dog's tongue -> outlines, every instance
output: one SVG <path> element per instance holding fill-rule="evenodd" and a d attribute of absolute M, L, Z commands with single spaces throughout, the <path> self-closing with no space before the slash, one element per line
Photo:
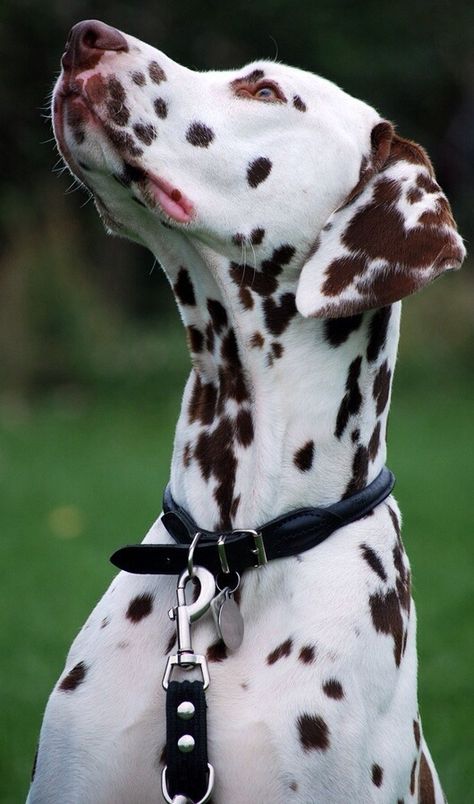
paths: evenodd
<path fill-rule="evenodd" d="M 189 222 L 193 218 L 194 208 L 191 202 L 176 188 L 172 187 L 169 183 L 162 179 L 155 177 L 149 177 L 149 187 L 155 199 L 159 204 L 165 213 L 176 222 L 183 223 Z"/>

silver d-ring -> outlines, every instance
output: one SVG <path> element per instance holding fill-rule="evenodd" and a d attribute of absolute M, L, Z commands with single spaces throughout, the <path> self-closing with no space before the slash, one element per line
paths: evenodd
<path fill-rule="evenodd" d="M 239 573 L 235 570 L 232 571 L 236 577 L 236 583 L 231 589 L 228 584 L 223 584 L 225 585 L 221 587 L 219 583 L 219 574 L 217 575 L 215 580 L 216 582 L 216 586 L 219 592 L 223 591 L 223 589 L 228 589 L 229 593 L 232 594 L 239 588 L 240 584 L 241 577 Z"/>
<path fill-rule="evenodd" d="M 199 530 L 195 534 L 190 546 L 188 553 L 187 565 L 189 576 L 193 578 L 194 565 L 193 558 L 195 549 L 197 545 L 202 534 Z"/>
<path fill-rule="evenodd" d="M 179 795 L 172 798 L 168 791 L 167 782 L 167 767 L 166 765 L 162 772 L 161 781 L 163 797 L 168 804 L 172 804 L 181 799 L 181 801 L 192 801 L 185 796 L 181 797 Z M 213 766 L 208 762 L 208 783 L 206 791 L 204 795 L 196 804 L 205 804 L 209 801 L 214 785 L 215 774 Z"/>

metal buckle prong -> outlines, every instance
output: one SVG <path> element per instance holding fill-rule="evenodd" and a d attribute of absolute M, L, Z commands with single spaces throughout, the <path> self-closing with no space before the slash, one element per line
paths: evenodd
<path fill-rule="evenodd" d="M 255 545 L 254 549 L 252 549 L 252 553 L 257 556 L 257 562 L 254 566 L 257 568 L 263 566 L 268 563 L 265 547 L 263 539 L 262 534 L 254 530 L 249 530 L 254 539 Z"/>

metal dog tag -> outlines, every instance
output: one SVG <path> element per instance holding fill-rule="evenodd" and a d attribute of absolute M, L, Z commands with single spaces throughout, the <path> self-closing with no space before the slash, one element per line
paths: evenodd
<path fill-rule="evenodd" d="M 237 650 L 242 643 L 244 632 L 244 621 L 239 608 L 235 601 L 229 588 L 227 587 L 222 590 L 211 603 L 211 607 L 219 638 L 221 638 L 228 649 L 232 651 Z"/>

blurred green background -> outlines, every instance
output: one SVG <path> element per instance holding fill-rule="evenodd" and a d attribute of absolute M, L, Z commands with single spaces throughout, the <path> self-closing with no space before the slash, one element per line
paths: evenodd
<path fill-rule="evenodd" d="M 80 19 L 96 17 L 154 44 L 176 60 L 196 69 L 237 67 L 258 57 L 275 58 L 322 74 L 373 105 L 398 124 L 400 133 L 421 142 L 429 151 L 468 245 L 474 232 L 474 4 L 458 2 L 320 2 L 280 0 L 217 2 L 82 2 L 78 0 L 4 0 L 0 7 L 0 106 L 2 110 L 0 212 L 0 425 L 1 565 L 0 802 L 14 804 L 24 799 L 43 708 L 70 642 L 114 574 L 106 558 L 122 542 L 139 540 L 159 511 L 162 487 L 167 478 L 174 423 L 189 362 L 169 289 L 152 256 L 137 246 L 106 237 L 92 205 L 81 192 L 69 193 L 70 177 L 52 172 L 57 159 L 48 118 L 48 99 L 69 27 Z M 400 356 L 390 419 L 389 462 L 398 477 L 396 492 L 404 514 L 404 539 L 412 561 L 419 620 L 420 704 L 426 733 L 450 802 L 474 802 L 472 669 L 474 665 L 472 579 L 473 375 L 474 280 L 468 260 L 462 273 L 449 276 L 405 303 Z"/>

